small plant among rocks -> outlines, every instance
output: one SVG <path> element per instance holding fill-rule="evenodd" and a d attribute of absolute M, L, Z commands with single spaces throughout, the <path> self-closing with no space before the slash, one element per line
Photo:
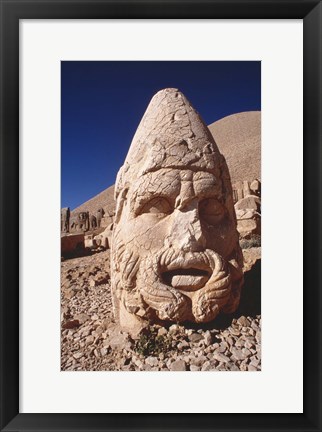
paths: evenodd
<path fill-rule="evenodd" d="M 145 357 L 152 356 L 150 355 L 156 356 L 162 353 L 165 353 L 171 350 L 171 342 L 167 336 L 158 334 L 158 328 L 152 326 L 147 328 L 144 333 L 140 335 L 140 337 L 135 344 L 134 349 L 137 353 Z"/>
<path fill-rule="evenodd" d="M 247 249 L 255 247 L 260 247 L 261 245 L 261 236 L 259 235 L 253 234 L 250 238 L 246 239 L 247 238 L 240 239 L 240 245 L 242 249 Z"/>

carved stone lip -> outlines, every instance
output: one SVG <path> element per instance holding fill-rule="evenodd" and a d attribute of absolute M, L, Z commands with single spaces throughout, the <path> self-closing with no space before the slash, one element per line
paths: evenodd
<path fill-rule="evenodd" d="M 193 291 L 197 290 L 201 288 L 206 284 L 209 279 L 210 275 L 210 271 L 205 270 L 196 268 L 178 268 L 176 269 L 170 270 L 162 272 L 161 276 L 163 281 L 168 285 L 179 290 L 186 291 Z"/>
<path fill-rule="evenodd" d="M 192 270 L 192 271 L 197 270 L 204 271 L 210 274 L 212 271 L 209 265 L 206 261 L 202 260 L 201 261 L 199 257 L 190 257 L 185 258 L 179 257 L 174 260 L 164 268 L 162 270 L 163 272 L 170 271 L 175 271 L 175 270 L 179 271 Z"/>
<path fill-rule="evenodd" d="M 163 283 L 180 291 L 195 291 L 202 288 L 206 284 L 210 277 L 213 270 L 211 269 L 208 261 L 204 254 L 196 253 L 186 253 L 188 254 L 176 256 L 168 265 L 160 268 L 160 273 Z"/>

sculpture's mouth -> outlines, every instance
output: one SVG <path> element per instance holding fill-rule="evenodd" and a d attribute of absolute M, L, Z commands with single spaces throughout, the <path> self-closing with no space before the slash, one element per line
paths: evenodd
<path fill-rule="evenodd" d="M 167 285 L 171 286 L 180 290 L 187 291 L 194 291 L 199 289 L 203 287 L 207 282 L 210 276 L 210 271 L 205 270 L 196 268 L 178 268 L 165 271 L 161 274 L 163 282 Z"/>

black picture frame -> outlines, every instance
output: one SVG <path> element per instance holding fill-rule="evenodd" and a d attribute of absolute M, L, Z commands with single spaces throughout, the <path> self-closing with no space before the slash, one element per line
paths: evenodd
<path fill-rule="evenodd" d="M 287 1 L 283 0 L 200 0 L 174 0 L 170 2 L 139 0 L 130 1 L 50 0 L 0 0 L 1 12 L 1 226 L 1 300 L 1 398 L 1 430 L 6 431 L 71 431 L 218 431 L 222 430 L 237 431 L 247 430 L 266 431 L 322 431 L 321 360 L 322 341 L 321 336 L 321 245 L 321 130 L 322 112 L 321 108 L 322 72 L 322 6 L 320 1 L 300 0 Z M 158 19 L 167 18 L 192 19 L 303 19 L 304 29 L 304 315 L 304 414 L 103 414 L 19 414 L 19 158 L 19 19 L 101 19 L 131 18 Z M 293 317 L 290 305 L 285 305 L 285 312 L 290 314 L 290 329 Z M 7 229 L 5 223 L 10 220 L 11 229 Z"/>

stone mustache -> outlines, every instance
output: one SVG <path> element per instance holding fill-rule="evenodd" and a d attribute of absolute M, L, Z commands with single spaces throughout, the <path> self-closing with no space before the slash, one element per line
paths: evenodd
<path fill-rule="evenodd" d="M 220 312 L 231 313 L 238 307 L 243 279 L 241 250 L 239 244 L 230 177 L 226 163 L 206 125 L 184 95 L 178 89 L 168 88 L 157 93 L 152 99 L 133 138 L 127 157 L 117 176 L 115 189 L 116 209 L 115 223 L 112 236 L 112 292 L 114 313 L 117 320 L 122 327 L 134 332 L 151 323 L 170 322 L 181 323 L 187 321 L 202 323 L 212 321 Z"/>

